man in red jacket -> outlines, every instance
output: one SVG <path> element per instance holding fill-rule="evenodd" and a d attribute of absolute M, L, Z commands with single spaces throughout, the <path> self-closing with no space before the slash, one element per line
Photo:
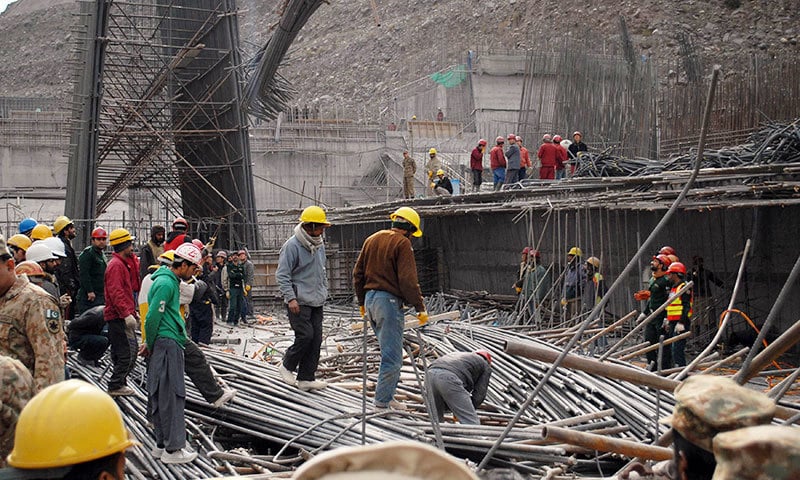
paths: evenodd
<path fill-rule="evenodd" d="M 175 250 L 180 244 L 191 242 L 191 237 L 187 235 L 188 227 L 188 223 L 183 217 L 178 217 L 173 221 L 172 230 L 165 239 L 164 247 L 164 251 Z"/>
<path fill-rule="evenodd" d="M 490 167 L 493 173 L 493 181 L 494 191 L 498 191 L 505 182 L 506 162 L 505 154 L 503 150 L 505 141 L 505 137 L 499 136 L 496 139 L 496 146 L 491 149 L 490 154 Z"/>
<path fill-rule="evenodd" d="M 482 162 L 487 143 L 486 139 L 480 139 L 477 146 L 471 151 L 470 166 L 472 174 L 473 193 L 476 193 L 480 191 L 480 186 L 482 182 L 483 169 Z"/>
<path fill-rule="evenodd" d="M 537 156 L 541 163 L 539 178 L 543 180 L 554 180 L 556 167 L 559 156 L 559 151 L 557 146 L 552 142 L 552 138 L 548 133 L 543 136 L 543 142 L 538 151 Z"/>
<path fill-rule="evenodd" d="M 130 259 L 133 255 L 133 236 L 125 229 L 121 228 L 110 232 L 109 242 L 115 250 L 106 270 L 104 281 L 104 293 L 105 301 L 104 318 L 108 325 L 108 336 L 111 349 L 111 356 L 114 366 L 108 385 L 108 393 L 112 396 L 134 395 L 134 391 L 127 385 L 127 376 L 134 369 L 138 348 L 135 332 L 138 321 L 136 317 L 138 309 L 134 297 L 133 277 L 138 279 L 138 269 Z"/>

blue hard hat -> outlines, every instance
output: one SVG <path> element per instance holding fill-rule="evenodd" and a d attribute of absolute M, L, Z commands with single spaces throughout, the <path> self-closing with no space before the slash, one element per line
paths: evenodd
<path fill-rule="evenodd" d="M 23 234 L 30 231 L 39 224 L 35 219 L 29 217 L 22 220 L 19 224 L 19 232 Z"/>

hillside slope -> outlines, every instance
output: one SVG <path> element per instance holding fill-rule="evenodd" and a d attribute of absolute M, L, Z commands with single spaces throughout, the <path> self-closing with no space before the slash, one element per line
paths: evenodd
<path fill-rule="evenodd" d="M 688 42 L 710 62 L 719 62 L 731 70 L 743 58 L 754 52 L 783 57 L 800 54 L 800 9 L 796 0 L 683 0 L 675 2 L 652 0 L 558 0 L 490 0 L 486 2 L 465 2 L 461 0 L 376 0 L 377 11 L 368 0 L 334 1 L 322 6 L 303 30 L 291 50 L 289 62 L 280 72 L 296 86 L 299 104 L 327 95 L 352 117 L 358 117 L 365 108 L 389 100 L 398 87 L 464 59 L 467 49 L 482 51 L 504 49 L 546 48 L 555 51 L 568 38 L 596 37 L 609 49 L 619 44 L 619 15 L 624 16 L 637 55 L 646 55 L 679 70 L 681 50 Z M 78 4 L 67 0 L 19 0 L 0 16 L 0 96 L 47 96 L 66 100 L 70 92 L 70 30 Z M 252 51 L 269 37 L 277 3 L 260 0 L 240 0 L 242 41 L 244 49 Z"/>

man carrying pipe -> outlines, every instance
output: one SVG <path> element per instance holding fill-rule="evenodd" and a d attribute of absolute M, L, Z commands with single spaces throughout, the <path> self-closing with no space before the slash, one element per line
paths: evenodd
<path fill-rule="evenodd" d="M 474 352 L 456 352 L 445 355 L 432 362 L 426 373 L 426 383 L 439 422 L 443 421 L 443 415 L 445 408 L 449 409 L 461 424 L 480 425 L 476 409 L 485 399 L 491 375 L 491 354 L 485 350 L 479 350 Z"/>

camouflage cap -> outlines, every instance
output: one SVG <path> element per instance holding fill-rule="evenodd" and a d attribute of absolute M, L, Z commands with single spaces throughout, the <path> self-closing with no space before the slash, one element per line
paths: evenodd
<path fill-rule="evenodd" d="M 0 256 L 2 255 L 13 256 L 9 250 L 6 243 L 5 237 L 2 235 L 0 235 Z"/>
<path fill-rule="evenodd" d="M 717 464 L 712 480 L 787 480 L 800 478 L 800 428 L 770 425 L 745 428 L 718 434 L 713 441 L 713 449 Z"/>
<path fill-rule="evenodd" d="M 730 378 L 707 375 L 697 375 L 689 378 L 679 385 L 674 392 L 676 403 L 672 416 L 661 420 L 661 422 L 670 425 L 689 441 L 708 451 L 712 451 L 712 440 L 716 434 L 741 428 L 767 424 L 771 421 L 776 409 L 775 402 L 767 396 L 739 385 Z"/>

